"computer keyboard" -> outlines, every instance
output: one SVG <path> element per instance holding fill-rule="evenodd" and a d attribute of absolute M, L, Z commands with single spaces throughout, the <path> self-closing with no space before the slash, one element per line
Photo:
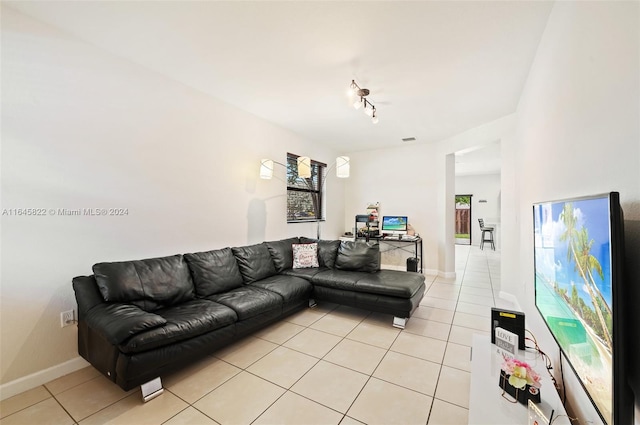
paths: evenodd
<path fill-rule="evenodd" d="M 386 236 L 382 239 L 384 240 L 393 241 L 415 241 L 420 237 L 411 235 L 412 236 L 406 235 L 401 236 L 403 237 L 399 237 L 396 235 L 392 235 L 390 236 Z"/>

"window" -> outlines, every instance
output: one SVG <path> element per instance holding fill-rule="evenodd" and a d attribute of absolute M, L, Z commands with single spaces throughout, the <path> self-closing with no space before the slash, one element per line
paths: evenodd
<path fill-rule="evenodd" d="M 316 221 L 321 220 L 323 216 L 322 205 L 322 192 L 323 182 L 326 164 L 311 160 L 311 178 L 302 178 L 298 176 L 297 165 L 297 161 L 298 155 L 287 153 L 287 222 L 306 221 Z"/>

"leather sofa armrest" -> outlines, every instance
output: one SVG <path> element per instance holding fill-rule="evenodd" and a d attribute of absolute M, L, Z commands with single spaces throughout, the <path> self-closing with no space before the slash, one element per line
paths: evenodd
<path fill-rule="evenodd" d="M 78 276 L 73 278 L 72 282 L 78 307 L 78 320 L 83 321 L 86 313 L 93 308 L 104 303 L 105 302 L 100 293 L 94 275 L 89 276 Z"/>
<path fill-rule="evenodd" d="M 115 345 L 121 344 L 128 338 L 145 330 L 152 329 L 168 323 L 162 316 L 147 312 L 134 305 L 117 303 L 107 303 L 96 306 L 86 313 L 85 318 L 87 325 L 95 331 L 101 334 L 111 343 Z"/>

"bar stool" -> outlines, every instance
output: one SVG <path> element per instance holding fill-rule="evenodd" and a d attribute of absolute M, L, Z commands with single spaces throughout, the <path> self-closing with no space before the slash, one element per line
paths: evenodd
<path fill-rule="evenodd" d="M 492 227 L 485 227 L 483 219 L 478 219 L 480 227 L 481 232 L 481 238 L 480 247 L 483 251 L 484 242 L 490 242 L 493 250 L 495 251 L 494 238 L 494 228 Z M 485 234 L 488 235 L 488 240 L 485 236 Z"/>

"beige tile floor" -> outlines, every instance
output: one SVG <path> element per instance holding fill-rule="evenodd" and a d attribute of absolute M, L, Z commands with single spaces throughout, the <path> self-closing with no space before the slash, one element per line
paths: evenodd
<path fill-rule="evenodd" d="M 500 253 L 468 246 L 456 246 L 456 280 L 449 280 L 427 276 L 427 293 L 420 306 L 403 331 L 393 328 L 391 316 L 330 304 L 321 304 L 316 308 L 302 311 L 217 352 L 205 359 L 163 379 L 165 394 L 145 404 L 141 402 L 139 388 L 125 392 L 90 367 L 86 368 L 5 400 L 0 403 L 0 425 L 61 424 L 339 424 L 467 424 L 469 398 L 471 337 L 475 332 L 488 335 L 490 306 L 494 306 L 500 286 Z"/>

